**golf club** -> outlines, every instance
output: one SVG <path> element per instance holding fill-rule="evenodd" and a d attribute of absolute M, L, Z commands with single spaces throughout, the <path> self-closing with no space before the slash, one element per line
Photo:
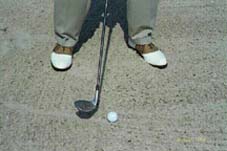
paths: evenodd
<path fill-rule="evenodd" d="M 105 30 L 106 20 L 107 12 L 108 0 L 105 0 L 105 4 L 103 20 L 102 32 L 101 39 L 100 52 L 98 68 L 97 81 L 95 93 L 95 95 L 93 99 L 88 101 L 86 100 L 78 100 L 74 102 L 75 107 L 77 108 L 79 112 L 90 113 L 96 111 L 99 103 L 100 94 L 101 86 L 102 69 L 103 63 L 103 50 L 104 46 Z"/>

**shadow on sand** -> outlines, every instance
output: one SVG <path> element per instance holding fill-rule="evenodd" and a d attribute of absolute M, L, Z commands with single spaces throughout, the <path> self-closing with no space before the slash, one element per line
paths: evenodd
<path fill-rule="evenodd" d="M 105 1 L 103 0 L 92 0 L 91 6 L 85 21 L 82 27 L 79 39 L 79 42 L 75 45 L 74 49 L 74 53 L 78 52 L 84 43 L 86 43 L 94 34 L 97 28 L 99 28 L 100 22 L 103 22 L 103 16 L 102 16 L 104 11 Z M 126 0 L 109 0 L 108 5 L 108 11 L 107 9 L 108 15 L 107 19 L 106 21 L 106 25 L 110 28 L 111 32 L 112 30 L 117 23 L 119 23 L 124 33 L 125 41 L 126 41 L 128 33 L 126 15 Z"/>

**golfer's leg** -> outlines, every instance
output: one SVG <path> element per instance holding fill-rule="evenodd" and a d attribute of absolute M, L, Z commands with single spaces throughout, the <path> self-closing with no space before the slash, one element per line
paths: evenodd
<path fill-rule="evenodd" d="M 151 42 L 152 32 L 153 28 L 154 29 L 157 11 L 158 4 L 159 0 L 127 0 L 127 14 L 128 26 L 128 30 L 129 36 L 134 43 L 139 44 L 147 44 Z"/>
<path fill-rule="evenodd" d="M 81 28 L 89 9 L 91 1 L 89 0 L 54 0 L 54 22 L 55 36 L 58 44 L 59 44 L 66 47 L 71 47 L 75 45 L 78 41 L 79 36 Z"/>

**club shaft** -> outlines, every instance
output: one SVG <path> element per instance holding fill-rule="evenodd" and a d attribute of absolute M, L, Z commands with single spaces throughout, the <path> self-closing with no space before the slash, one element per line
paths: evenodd
<path fill-rule="evenodd" d="M 102 73 L 102 69 L 103 63 L 102 65 L 103 55 L 104 44 L 105 36 L 105 32 L 106 20 L 107 12 L 108 0 L 105 0 L 104 14 L 103 19 L 102 32 L 101 39 L 100 50 L 99 61 L 98 68 L 97 81 L 96 90 L 100 91 L 98 90 L 100 90 L 101 82 Z"/>

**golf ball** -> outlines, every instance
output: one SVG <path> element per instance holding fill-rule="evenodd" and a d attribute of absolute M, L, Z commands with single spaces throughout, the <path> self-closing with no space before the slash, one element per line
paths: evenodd
<path fill-rule="evenodd" d="M 107 118 L 110 123 L 113 123 L 117 121 L 118 120 L 118 116 L 116 112 L 110 112 L 107 114 Z"/>

